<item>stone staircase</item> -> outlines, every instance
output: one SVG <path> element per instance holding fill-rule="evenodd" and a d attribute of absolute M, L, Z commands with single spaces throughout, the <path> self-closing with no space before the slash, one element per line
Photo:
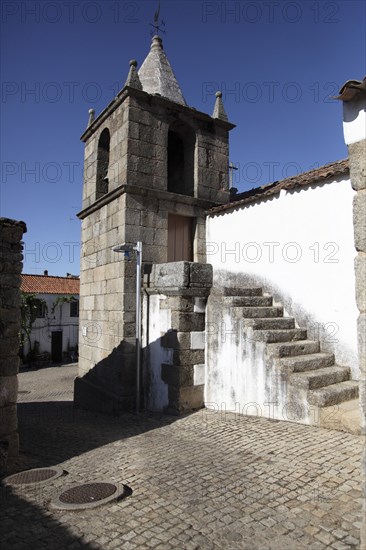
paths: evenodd
<path fill-rule="evenodd" d="M 351 372 L 349 367 L 336 364 L 334 354 L 321 351 L 321 342 L 307 339 L 307 330 L 296 327 L 295 319 L 291 317 L 284 317 L 283 306 L 273 305 L 273 296 L 264 295 L 261 287 L 252 288 L 224 288 L 224 304 L 234 309 L 236 318 L 243 323 L 246 338 L 254 342 L 261 342 L 265 344 L 266 365 L 276 373 L 279 378 L 279 386 L 285 388 L 286 400 L 308 411 L 296 420 L 303 423 L 339 429 L 345 429 L 337 415 L 340 405 L 347 402 L 347 410 L 358 411 L 358 382 L 350 379 Z M 346 428 L 346 431 L 358 432 L 359 425 L 352 429 Z M 330 423 L 326 421 L 327 416 L 333 417 Z M 323 412 L 328 411 L 328 416 Z"/>

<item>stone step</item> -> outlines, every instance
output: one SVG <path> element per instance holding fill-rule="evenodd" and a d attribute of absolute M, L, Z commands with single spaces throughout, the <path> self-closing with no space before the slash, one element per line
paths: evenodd
<path fill-rule="evenodd" d="M 303 340 L 293 342 L 273 343 L 269 343 L 267 346 L 267 351 L 270 357 L 286 357 L 318 353 L 320 350 L 320 345 L 319 341 Z"/>
<path fill-rule="evenodd" d="M 272 306 L 273 300 L 272 296 L 228 296 L 223 298 L 223 303 L 232 307 L 240 306 L 243 307 L 266 306 Z"/>
<path fill-rule="evenodd" d="M 310 404 L 322 407 L 333 405 L 357 398 L 359 390 L 359 385 L 358 381 L 350 380 L 330 385 L 322 388 L 308 391 L 308 400 Z"/>
<path fill-rule="evenodd" d="M 223 295 L 226 296 L 261 296 L 262 294 L 262 288 L 260 287 L 239 287 L 241 288 L 233 287 L 224 287 L 223 290 Z"/>
<path fill-rule="evenodd" d="M 318 353 L 288 357 L 284 357 L 277 359 L 276 366 L 282 370 L 290 372 L 298 372 L 309 371 L 329 367 L 333 365 L 335 360 L 334 354 L 328 353 L 323 353 Z"/>
<path fill-rule="evenodd" d="M 306 372 L 296 373 L 290 375 L 289 381 L 291 385 L 303 389 L 309 389 L 311 390 L 339 383 L 350 379 L 350 369 L 347 367 L 335 366 L 337 365 Z"/>
<path fill-rule="evenodd" d="M 307 331 L 303 329 L 296 329 L 287 329 L 283 330 L 277 329 L 273 330 L 259 330 L 255 329 L 251 338 L 254 341 L 260 341 L 269 343 L 288 342 L 303 340 L 307 339 Z"/>
<path fill-rule="evenodd" d="M 295 322 L 294 318 L 286 317 L 277 317 L 273 318 L 264 318 L 244 319 L 244 326 L 250 326 L 257 330 L 264 330 L 287 329 L 291 329 L 295 328 Z"/>
<path fill-rule="evenodd" d="M 241 307 L 241 315 L 245 318 L 268 318 L 279 317 L 283 316 L 283 307 Z"/>

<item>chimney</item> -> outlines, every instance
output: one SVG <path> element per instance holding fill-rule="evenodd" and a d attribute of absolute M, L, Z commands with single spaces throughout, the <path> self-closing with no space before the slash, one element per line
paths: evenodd
<path fill-rule="evenodd" d="M 349 149 L 354 143 L 363 142 L 366 138 L 366 115 L 365 111 L 366 95 L 366 76 L 363 81 L 357 80 L 349 80 L 344 84 L 339 93 L 340 95 L 334 98 L 343 100 L 343 123 L 344 139 Z M 353 163 L 352 155 L 352 151 L 349 151 L 351 167 Z M 362 186 L 357 188 L 360 189 L 365 187 Z M 351 175 L 351 183 L 352 181 L 352 173 Z"/>
<path fill-rule="evenodd" d="M 44 276 L 48 276 L 48 270 L 44 270 Z"/>

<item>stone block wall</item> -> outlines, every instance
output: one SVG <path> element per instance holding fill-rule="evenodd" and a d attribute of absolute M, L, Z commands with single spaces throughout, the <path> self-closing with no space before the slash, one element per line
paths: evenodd
<path fill-rule="evenodd" d="M 359 312 L 358 323 L 358 344 L 360 375 L 360 395 L 361 417 L 361 429 L 363 434 L 366 434 L 366 140 L 362 140 L 348 145 L 349 155 L 351 181 L 353 189 L 357 192 L 354 198 L 353 207 L 353 214 L 355 246 L 357 253 L 355 260 L 355 269 L 356 301 Z"/>
<path fill-rule="evenodd" d="M 121 195 L 113 201 L 107 203 L 85 218 L 82 225 L 82 236 L 80 278 L 79 347 L 78 377 L 75 384 L 75 406 L 113 414 L 133 406 L 135 382 L 134 374 L 135 334 L 135 277 L 136 263 L 132 257 L 130 262 L 124 260 L 123 255 L 113 252 L 112 247 L 126 241 L 126 219 L 129 215 L 126 205 L 126 195 Z"/>
<path fill-rule="evenodd" d="M 353 205 L 354 241 L 357 254 L 355 261 L 355 273 L 356 301 L 359 312 L 357 327 L 358 337 L 358 354 L 360 373 L 360 383 L 359 392 L 361 419 L 361 434 L 366 435 L 366 282 L 366 159 L 366 131 L 365 126 L 366 96 L 364 90 L 351 100 L 343 102 L 344 118 L 343 126 L 345 140 L 348 147 L 351 183 L 353 188 L 356 192 Z M 360 529 L 361 547 L 366 547 L 366 446 L 364 446 L 362 461 L 363 517 L 362 525 Z"/>
<path fill-rule="evenodd" d="M 143 341 L 145 405 L 147 409 L 173 414 L 183 414 L 204 407 L 205 312 L 207 299 L 212 283 L 212 267 L 208 264 L 203 264 L 188 262 L 175 262 L 166 264 L 154 265 L 151 274 L 144 298 L 143 319 Z"/>
<path fill-rule="evenodd" d="M 212 120 L 208 115 L 203 121 L 202 114 L 197 114 L 192 110 L 176 106 L 176 112 L 171 108 L 167 109 L 166 99 L 155 97 L 153 99 L 145 94 L 137 94 L 136 97 L 129 97 L 128 117 L 129 121 L 128 132 L 129 139 L 128 148 L 129 152 L 127 180 L 129 184 L 163 191 L 167 191 L 167 159 L 168 133 L 171 123 L 178 121 L 187 125 L 196 133 L 194 172 L 195 188 L 194 197 L 215 203 L 225 203 L 229 201 L 228 182 L 228 158 L 229 154 L 228 133 L 228 127 L 221 127 L 220 122 Z"/>
<path fill-rule="evenodd" d="M 124 242 L 135 243 L 140 240 L 143 244 L 143 264 L 164 263 L 167 259 L 168 225 L 168 213 L 189 216 L 195 219 L 194 255 L 195 261 L 205 261 L 205 225 L 204 208 L 195 205 L 195 198 L 187 197 L 185 203 L 168 200 L 168 193 L 162 192 L 161 197 L 149 194 L 122 194 L 83 219 L 82 232 L 80 290 L 79 376 L 82 376 L 95 367 L 98 362 L 106 358 L 123 339 L 133 339 L 135 334 L 135 280 L 136 266 L 133 254 L 128 262 L 122 255 L 111 251 L 114 246 Z"/>
<path fill-rule="evenodd" d="M 217 204 L 225 203 L 229 201 L 228 180 L 228 159 L 229 151 L 228 134 L 229 128 L 223 123 L 199 112 L 173 104 L 162 98 L 152 97 L 143 92 L 134 91 L 133 95 L 123 95 L 111 109 L 109 114 L 102 115 L 95 129 L 86 132 L 83 137 L 85 141 L 84 170 L 83 208 L 87 208 L 96 201 L 97 153 L 99 138 L 105 127 L 110 131 L 109 184 L 109 192 L 115 190 L 121 185 L 126 184 L 158 191 L 167 191 L 167 161 L 168 133 L 171 123 L 178 121 L 192 128 L 196 135 L 194 171 L 195 188 L 194 197 Z"/>
<path fill-rule="evenodd" d="M 126 215 L 125 238 L 126 242 L 136 242 L 140 240 L 143 244 L 144 249 L 143 256 L 144 262 L 151 263 L 163 263 L 167 261 L 168 243 L 168 214 L 173 214 L 192 218 L 194 222 L 194 253 L 193 258 L 195 262 L 206 262 L 206 223 L 204 206 L 199 204 L 196 199 L 189 197 L 184 197 L 179 201 L 173 199 L 169 193 L 165 192 L 153 193 L 147 192 L 143 194 L 129 193 L 126 198 Z"/>
<path fill-rule="evenodd" d="M 120 185 L 126 183 L 127 179 L 127 150 L 129 126 L 128 115 L 128 106 L 129 104 L 128 99 L 117 107 L 106 121 L 102 122 L 98 128 L 86 142 L 84 154 L 84 175 L 83 198 L 82 209 L 87 208 L 96 201 L 97 161 L 99 139 L 104 129 L 108 129 L 110 133 L 110 144 L 109 167 L 109 182 L 108 191 L 113 191 Z"/>
<path fill-rule="evenodd" d="M 26 223 L 0 217 L 0 305 L 1 311 L 0 322 L 0 446 L 1 468 L 5 465 L 6 457 L 11 459 L 18 455 L 19 443 L 17 428 L 17 402 L 18 386 L 17 375 L 19 368 L 19 353 L 20 341 L 19 336 L 21 324 L 20 309 L 20 291 L 22 264 L 22 246 L 21 239 L 26 230 Z"/>
<path fill-rule="evenodd" d="M 75 403 L 82 405 L 83 381 L 95 384 L 101 391 L 114 393 L 117 399 L 133 399 L 135 383 L 131 376 L 135 342 L 135 285 L 136 263 L 133 256 L 129 262 L 111 249 L 117 244 L 142 242 L 142 258 L 145 266 L 167 262 L 168 256 L 168 219 L 170 214 L 192 218 L 193 231 L 193 261 L 206 262 L 206 249 L 205 212 L 210 206 L 228 201 L 228 133 L 233 125 L 187 107 L 171 102 L 165 98 L 128 87 L 122 90 L 115 99 L 86 130 L 81 138 L 85 143 L 85 156 L 83 206 L 79 216 L 82 222 L 80 293 L 79 378 L 75 387 Z M 194 179 L 194 196 L 168 192 L 168 160 L 169 128 L 176 123 L 185 133 L 195 132 Z M 98 145 L 101 134 L 107 128 L 110 134 L 108 184 L 108 192 L 97 199 Z M 95 387 L 91 393 L 95 396 Z"/>
<path fill-rule="evenodd" d="M 120 254 L 113 252 L 112 247 L 123 242 L 134 243 L 140 240 L 143 244 L 143 265 L 167 262 L 168 236 L 168 217 L 169 213 L 192 217 L 195 221 L 194 250 L 194 260 L 205 261 L 205 218 L 204 209 L 193 197 L 186 197 L 180 202 L 173 200 L 168 192 L 147 191 L 142 193 L 124 193 L 83 218 L 82 231 L 80 286 L 79 377 L 82 378 L 86 375 L 99 386 L 100 382 L 101 365 L 107 367 L 108 377 L 103 376 L 103 388 L 107 391 L 114 391 L 118 395 L 133 397 L 135 385 L 131 372 L 135 347 L 135 286 L 136 262 L 133 254 L 129 262 Z M 75 402 L 80 402 L 78 390 L 75 395 Z"/>
<path fill-rule="evenodd" d="M 129 98 L 128 119 L 129 123 L 128 130 L 128 166 L 127 183 L 140 188 L 144 187 L 157 190 L 167 191 L 167 160 L 168 130 L 169 124 L 166 112 L 157 105 L 152 111 L 150 101 L 146 102 L 146 94 L 142 94 L 142 98 L 138 93 L 137 96 Z"/>
<path fill-rule="evenodd" d="M 213 128 L 213 126 L 204 126 L 197 129 L 197 197 L 202 199 L 224 204 L 229 201 L 228 163 L 229 155 L 229 138 L 227 130 L 217 126 Z"/>

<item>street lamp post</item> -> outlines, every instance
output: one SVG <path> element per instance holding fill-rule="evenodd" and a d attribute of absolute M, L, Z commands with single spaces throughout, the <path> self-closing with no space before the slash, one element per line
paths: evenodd
<path fill-rule="evenodd" d="M 142 242 L 139 241 L 135 244 L 129 244 L 125 243 L 113 247 L 113 252 L 123 252 L 127 258 L 132 251 L 136 251 L 136 413 L 138 413 L 140 408 L 140 381 L 141 359 L 141 281 L 142 259 Z"/>

